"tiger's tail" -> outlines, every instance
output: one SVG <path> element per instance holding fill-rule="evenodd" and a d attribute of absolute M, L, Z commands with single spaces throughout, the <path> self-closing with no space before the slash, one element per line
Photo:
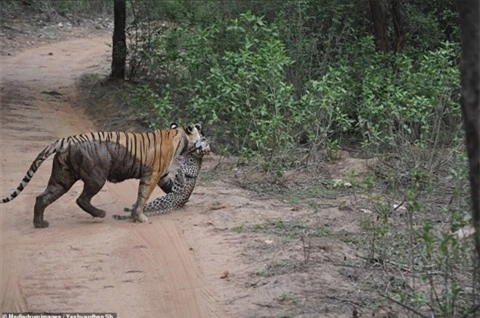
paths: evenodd
<path fill-rule="evenodd" d="M 29 169 L 20 183 L 16 190 L 8 196 L 1 199 L 0 204 L 6 203 L 13 200 L 15 198 L 23 191 L 26 186 L 30 181 L 40 166 L 50 155 L 54 154 L 58 150 L 64 146 L 65 139 L 58 139 L 43 149 L 32 163 Z"/>

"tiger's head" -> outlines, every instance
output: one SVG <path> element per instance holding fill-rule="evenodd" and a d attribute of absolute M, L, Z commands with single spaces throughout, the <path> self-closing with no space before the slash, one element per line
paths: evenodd
<path fill-rule="evenodd" d="M 185 141 L 184 148 L 182 153 L 188 153 L 195 152 L 198 154 L 202 153 L 203 154 L 210 152 L 210 148 L 208 143 L 206 139 L 203 134 L 202 128 L 200 124 L 192 124 L 190 123 L 186 125 L 182 126 L 177 125 L 176 123 L 172 123 L 170 129 L 174 129 L 178 130 L 182 132 L 184 143 Z"/>

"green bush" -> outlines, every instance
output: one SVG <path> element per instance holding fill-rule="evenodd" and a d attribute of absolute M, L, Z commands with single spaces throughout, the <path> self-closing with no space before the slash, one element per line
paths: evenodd
<path fill-rule="evenodd" d="M 195 96 L 192 101 L 192 109 L 204 120 L 211 120 L 212 124 L 223 123 L 222 127 L 228 127 L 225 136 L 225 141 L 233 142 L 233 151 L 257 151 L 263 154 L 270 154 L 289 144 L 291 140 L 291 128 L 294 123 L 295 103 L 293 96 L 293 87 L 286 81 L 285 68 L 293 62 L 287 55 L 283 43 L 279 40 L 275 28 L 267 25 L 262 19 L 245 13 L 227 28 L 233 38 L 237 38 L 240 43 L 235 51 L 226 51 L 210 69 L 206 80 L 197 83 Z"/>
<path fill-rule="evenodd" d="M 329 66 L 321 77 L 307 81 L 299 91 L 288 78 L 288 71 L 298 63 L 290 58 L 276 26 L 250 13 L 245 13 L 234 19 L 212 23 L 208 26 L 182 24 L 157 28 L 135 54 L 143 58 L 143 79 L 157 82 L 154 91 L 162 101 L 160 105 L 171 102 L 166 111 L 158 108 L 161 116 L 144 117 L 153 124 L 169 114 L 199 120 L 212 128 L 212 137 L 230 153 L 243 154 L 249 157 L 257 153 L 270 160 L 275 157 L 282 158 L 285 153 L 301 144 L 308 149 L 313 150 L 354 141 L 362 144 L 365 149 L 383 152 L 413 147 L 423 153 L 412 153 L 414 167 L 433 147 L 450 144 L 460 131 L 458 54 L 459 46 L 445 41 L 442 46 L 419 57 L 405 53 L 390 53 L 376 52 L 372 36 L 360 38 L 344 52 L 344 59 Z"/>
<path fill-rule="evenodd" d="M 294 62 L 287 56 L 284 44 L 280 41 L 276 27 L 268 24 L 262 18 L 246 13 L 225 23 L 217 23 L 205 28 L 182 26 L 175 27 L 158 33 L 157 37 L 150 41 L 150 46 L 154 51 L 150 56 L 148 67 L 150 76 L 154 74 L 165 74 L 161 79 L 164 86 L 163 92 L 168 90 L 172 102 L 176 105 L 181 105 L 178 114 L 186 114 L 209 125 L 223 127 L 216 131 L 216 139 L 223 144 L 234 153 L 271 155 L 289 145 L 293 145 L 293 128 L 301 124 L 306 115 L 298 116 L 293 87 L 286 79 L 285 69 Z M 139 98 L 153 95 L 135 94 Z M 150 117 L 150 121 L 156 121 L 156 117 Z M 134 103 L 142 103 L 138 99 Z"/>
<path fill-rule="evenodd" d="M 331 1 L 327 0 L 285 0 L 274 21 L 278 25 L 281 38 L 285 42 L 289 55 L 295 60 L 295 64 L 288 68 L 288 78 L 297 89 L 302 90 L 308 81 L 321 78 L 328 70 L 331 65 L 346 59 L 349 48 L 357 36 L 367 33 L 369 22 L 365 17 L 368 6 L 348 0 Z"/>
<path fill-rule="evenodd" d="M 133 94 L 129 98 L 129 100 L 132 105 L 136 105 L 136 108 L 141 119 L 148 123 L 150 128 L 165 127 L 169 127 L 172 122 L 176 122 L 171 118 L 176 118 L 178 115 L 173 107 L 170 98 L 170 96 L 167 91 L 162 98 L 153 89 L 146 85 L 136 89 Z"/>
<path fill-rule="evenodd" d="M 376 53 L 372 37 L 367 37 L 360 40 L 352 50 L 352 54 L 360 57 L 350 65 L 340 65 L 331 67 L 321 80 L 311 82 L 307 95 L 309 104 L 313 98 L 322 112 L 334 114 L 330 130 L 338 135 L 347 133 L 360 135 L 364 145 L 391 149 L 403 144 L 426 144 L 431 146 L 443 138 L 450 138 L 456 134 L 446 136 L 444 132 L 460 131 L 459 91 L 460 81 L 457 59 L 459 46 L 447 42 L 439 49 L 425 54 L 418 59 L 405 54 Z"/>

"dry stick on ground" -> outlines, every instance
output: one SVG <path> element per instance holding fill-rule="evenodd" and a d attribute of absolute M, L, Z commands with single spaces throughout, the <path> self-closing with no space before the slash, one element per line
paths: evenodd
<path fill-rule="evenodd" d="M 392 298 L 387 295 L 382 295 L 383 297 L 392 302 L 412 312 L 418 316 L 424 318 L 430 318 L 430 316 L 425 315 L 419 312 L 413 308 L 402 303 Z"/>
<path fill-rule="evenodd" d="M 479 29 L 480 11 L 480 2 L 477 0 L 457 0 L 457 6 L 459 10 L 459 17 L 462 39 L 461 76 L 462 92 L 461 99 L 461 103 L 463 115 L 466 143 L 468 153 L 470 170 L 470 180 L 473 212 L 472 213 L 473 225 L 476 231 L 475 240 L 478 259 L 480 262 L 480 77 L 480 33 Z"/>

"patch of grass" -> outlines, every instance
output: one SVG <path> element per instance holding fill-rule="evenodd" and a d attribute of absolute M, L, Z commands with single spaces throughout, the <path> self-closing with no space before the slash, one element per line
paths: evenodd
<path fill-rule="evenodd" d="M 245 184 L 240 184 L 240 186 L 249 190 L 261 197 L 275 197 L 283 200 L 287 199 L 290 203 L 295 204 L 306 201 L 310 199 L 334 199 L 338 197 L 352 194 L 354 189 L 349 187 L 339 186 L 335 186 L 335 180 L 319 180 L 312 182 L 298 182 L 294 184 L 260 183 L 255 183 L 253 186 L 251 180 L 245 180 Z"/>
<path fill-rule="evenodd" d="M 368 243 L 366 238 L 365 235 L 362 235 L 353 233 L 343 232 L 339 237 L 340 240 L 345 243 L 353 247 L 358 248 L 365 249 L 368 247 Z"/>
<path fill-rule="evenodd" d="M 232 228 L 232 232 L 233 231 L 238 233 L 247 231 L 257 233 L 263 233 L 276 235 L 281 237 L 294 238 L 300 238 L 305 236 L 322 237 L 327 237 L 333 234 L 331 232 L 328 228 L 321 226 L 309 226 L 304 223 L 300 222 L 293 221 L 275 220 L 266 220 L 265 222 L 248 226 L 239 226 Z"/>
<path fill-rule="evenodd" d="M 80 79 L 79 79 L 82 84 L 95 84 L 105 79 L 105 75 L 103 74 L 96 73 L 90 72 L 86 72 L 81 75 Z"/>
<path fill-rule="evenodd" d="M 313 236 L 324 237 L 328 237 L 332 235 L 332 234 L 330 229 L 325 227 L 320 226 L 318 227 L 317 227 L 315 232 L 314 234 L 313 232 Z M 311 236 L 312 234 L 312 233 L 310 234 Z"/>
<path fill-rule="evenodd" d="M 279 220 L 268 220 L 263 223 L 259 224 L 255 224 L 251 229 L 252 232 L 258 232 L 278 235 L 281 236 L 295 237 L 300 237 L 308 229 L 305 225 L 298 222 L 294 222 Z"/>
<path fill-rule="evenodd" d="M 238 226 L 236 226 L 232 228 L 231 227 L 231 231 L 238 233 L 240 233 L 244 232 L 244 226 L 242 225 Z"/>
<path fill-rule="evenodd" d="M 261 232 L 270 233 L 282 236 L 290 236 L 295 237 L 297 236 L 306 229 L 306 226 L 300 223 L 280 220 L 270 220 L 260 224 L 255 224 L 253 227 L 253 232 Z"/>
<path fill-rule="evenodd" d="M 294 296 L 288 293 L 282 293 L 276 300 L 279 302 L 287 302 L 296 303 Z M 284 316 L 280 316 L 283 317 L 291 317 L 288 315 Z"/>
<path fill-rule="evenodd" d="M 298 261 L 290 260 L 281 260 L 283 261 L 273 262 L 267 265 L 265 269 L 256 273 L 257 276 L 266 277 L 270 277 L 278 275 L 286 274 L 291 272 L 294 271 L 299 272 L 302 266 L 302 263 Z"/>

